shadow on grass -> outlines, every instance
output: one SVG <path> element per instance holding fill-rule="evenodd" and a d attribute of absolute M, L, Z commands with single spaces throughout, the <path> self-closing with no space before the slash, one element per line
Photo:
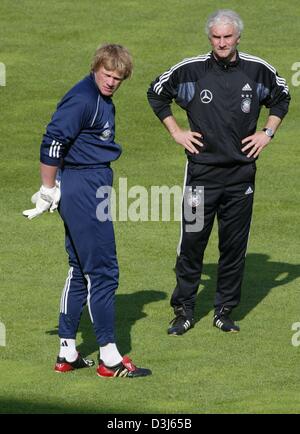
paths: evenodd
<path fill-rule="evenodd" d="M 0 398 L 0 414 L 102 414 L 111 414 L 115 413 L 120 414 L 125 412 L 123 411 L 119 411 L 115 408 L 103 408 L 102 403 L 98 410 L 95 405 L 94 409 L 83 405 L 79 406 L 74 405 L 74 406 L 62 403 L 55 404 L 53 403 L 18 400 L 19 399 L 10 399 Z M 102 417 L 108 421 L 109 417 L 104 415 Z"/>
<path fill-rule="evenodd" d="M 131 329 L 137 321 L 147 316 L 143 310 L 146 305 L 150 303 L 162 300 L 166 298 L 166 292 L 148 289 L 147 290 L 139 291 L 129 294 L 116 294 L 116 338 L 119 351 L 123 354 L 128 354 L 131 350 Z M 98 347 L 88 311 L 86 306 L 83 311 L 78 331 L 82 338 L 82 342 L 77 348 L 79 352 L 86 356 L 95 352 L 98 351 Z M 46 331 L 47 334 L 54 335 L 58 335 L 58 325 L 52 330 Z"/>
<path fill-rule="evenodd" d="M 289 264 L 287 263 L 270 261 L 270 256 L 263 254 L 249 253 L 246 258 L 246 265 L 242 289 L 242 295 L 240 304 L 233 312 L 233 318 L 236 320 L 241 320 L 250 312 L 268 295 L 269 291 L 276 288 L 291 282 L 300 276 L 300 265 Z M 201 284 L 205 286 L 198 294 L 196 307 L 195 318 L 197 322 L 204 317 L 213 309 L 217 277 L 217 264 L 206 264 L 203 268 L 203 274 L 208 276 L 208 280 L 203 280 Z"/>

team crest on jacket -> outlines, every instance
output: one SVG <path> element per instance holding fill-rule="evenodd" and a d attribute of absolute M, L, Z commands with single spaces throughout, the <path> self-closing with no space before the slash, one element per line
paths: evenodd
<path fill-rule="evenodd" d="M 246 98 L 242 100 L 241 105 L 241 110 L 245 113 L 250 113 L 251 105 L 251 100 L 250 98 Z"/>
<path fill-rule="evenodd" d="M 200 192 L 196 191 L 195 191 L 188 193 L 187 200 L 188 205 L 192 208 L 194 208 L 198 207 L 201 203 L 201 194 L 200 196 L 201 191 L 200 189 Z"/>
<path fill-rule="evenodd" d="M 111 131 L 109 127 L 109 122 L 107 122 L 104 127 L 105 128 L 103 132 L 100 134 L 99 138 L 103 141 L 107 140 L 111 135 Z"/>

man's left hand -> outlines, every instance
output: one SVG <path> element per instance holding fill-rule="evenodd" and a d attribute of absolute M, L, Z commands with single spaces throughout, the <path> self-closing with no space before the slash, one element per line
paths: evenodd
<path fill-rule="evenodd" d="M 247 144 L 242 149 L 243 152 L 250 150 L 247 155 L 248 158 L 252 157 L 256 158 L 264 148 L 268 145 L 271 140 L 271 138 L 266 135 L 264 131 L 258 131 L 252 135 L 247 137 L 242 140 L 242 145 Z"/>

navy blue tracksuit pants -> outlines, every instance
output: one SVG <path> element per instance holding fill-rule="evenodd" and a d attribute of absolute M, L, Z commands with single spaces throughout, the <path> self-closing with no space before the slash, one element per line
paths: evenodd
<path fill-rule="evenodd" d="M 118 277 L 119 273 L 116 252 L 113 224 L 111 220 L 99 221 L 96 214 L 97 207 L 101 201 L 95 197 L 100 186 L 112 186 L 113 176 L 112 169 L 108 166 L 93 168 L 87 167 L 63 168 L 61 178 L 61 198 L 59 211 L 65 226 L 65 237 L 66 249 L 69 256 L 69 262 L 70 268 L 61 299 L 59 323 L 59 337 L 75 339 L 83 307 L 87 303 L 99 347 L 115 342 L 114 325 L 114 313 L 115 291 L 118 285 Z"/>

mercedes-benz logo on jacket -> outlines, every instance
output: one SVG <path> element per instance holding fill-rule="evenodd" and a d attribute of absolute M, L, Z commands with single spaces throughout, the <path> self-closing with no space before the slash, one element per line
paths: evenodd
<path fill-rule="evenodd" d="M 207 89 L 205 89 L 201 91 L 200 96 L 201 102 L 207 104 L 205 103 L 210 103 L 212 101 L 213 97 L 213 95 L 211 91 Z"/>

